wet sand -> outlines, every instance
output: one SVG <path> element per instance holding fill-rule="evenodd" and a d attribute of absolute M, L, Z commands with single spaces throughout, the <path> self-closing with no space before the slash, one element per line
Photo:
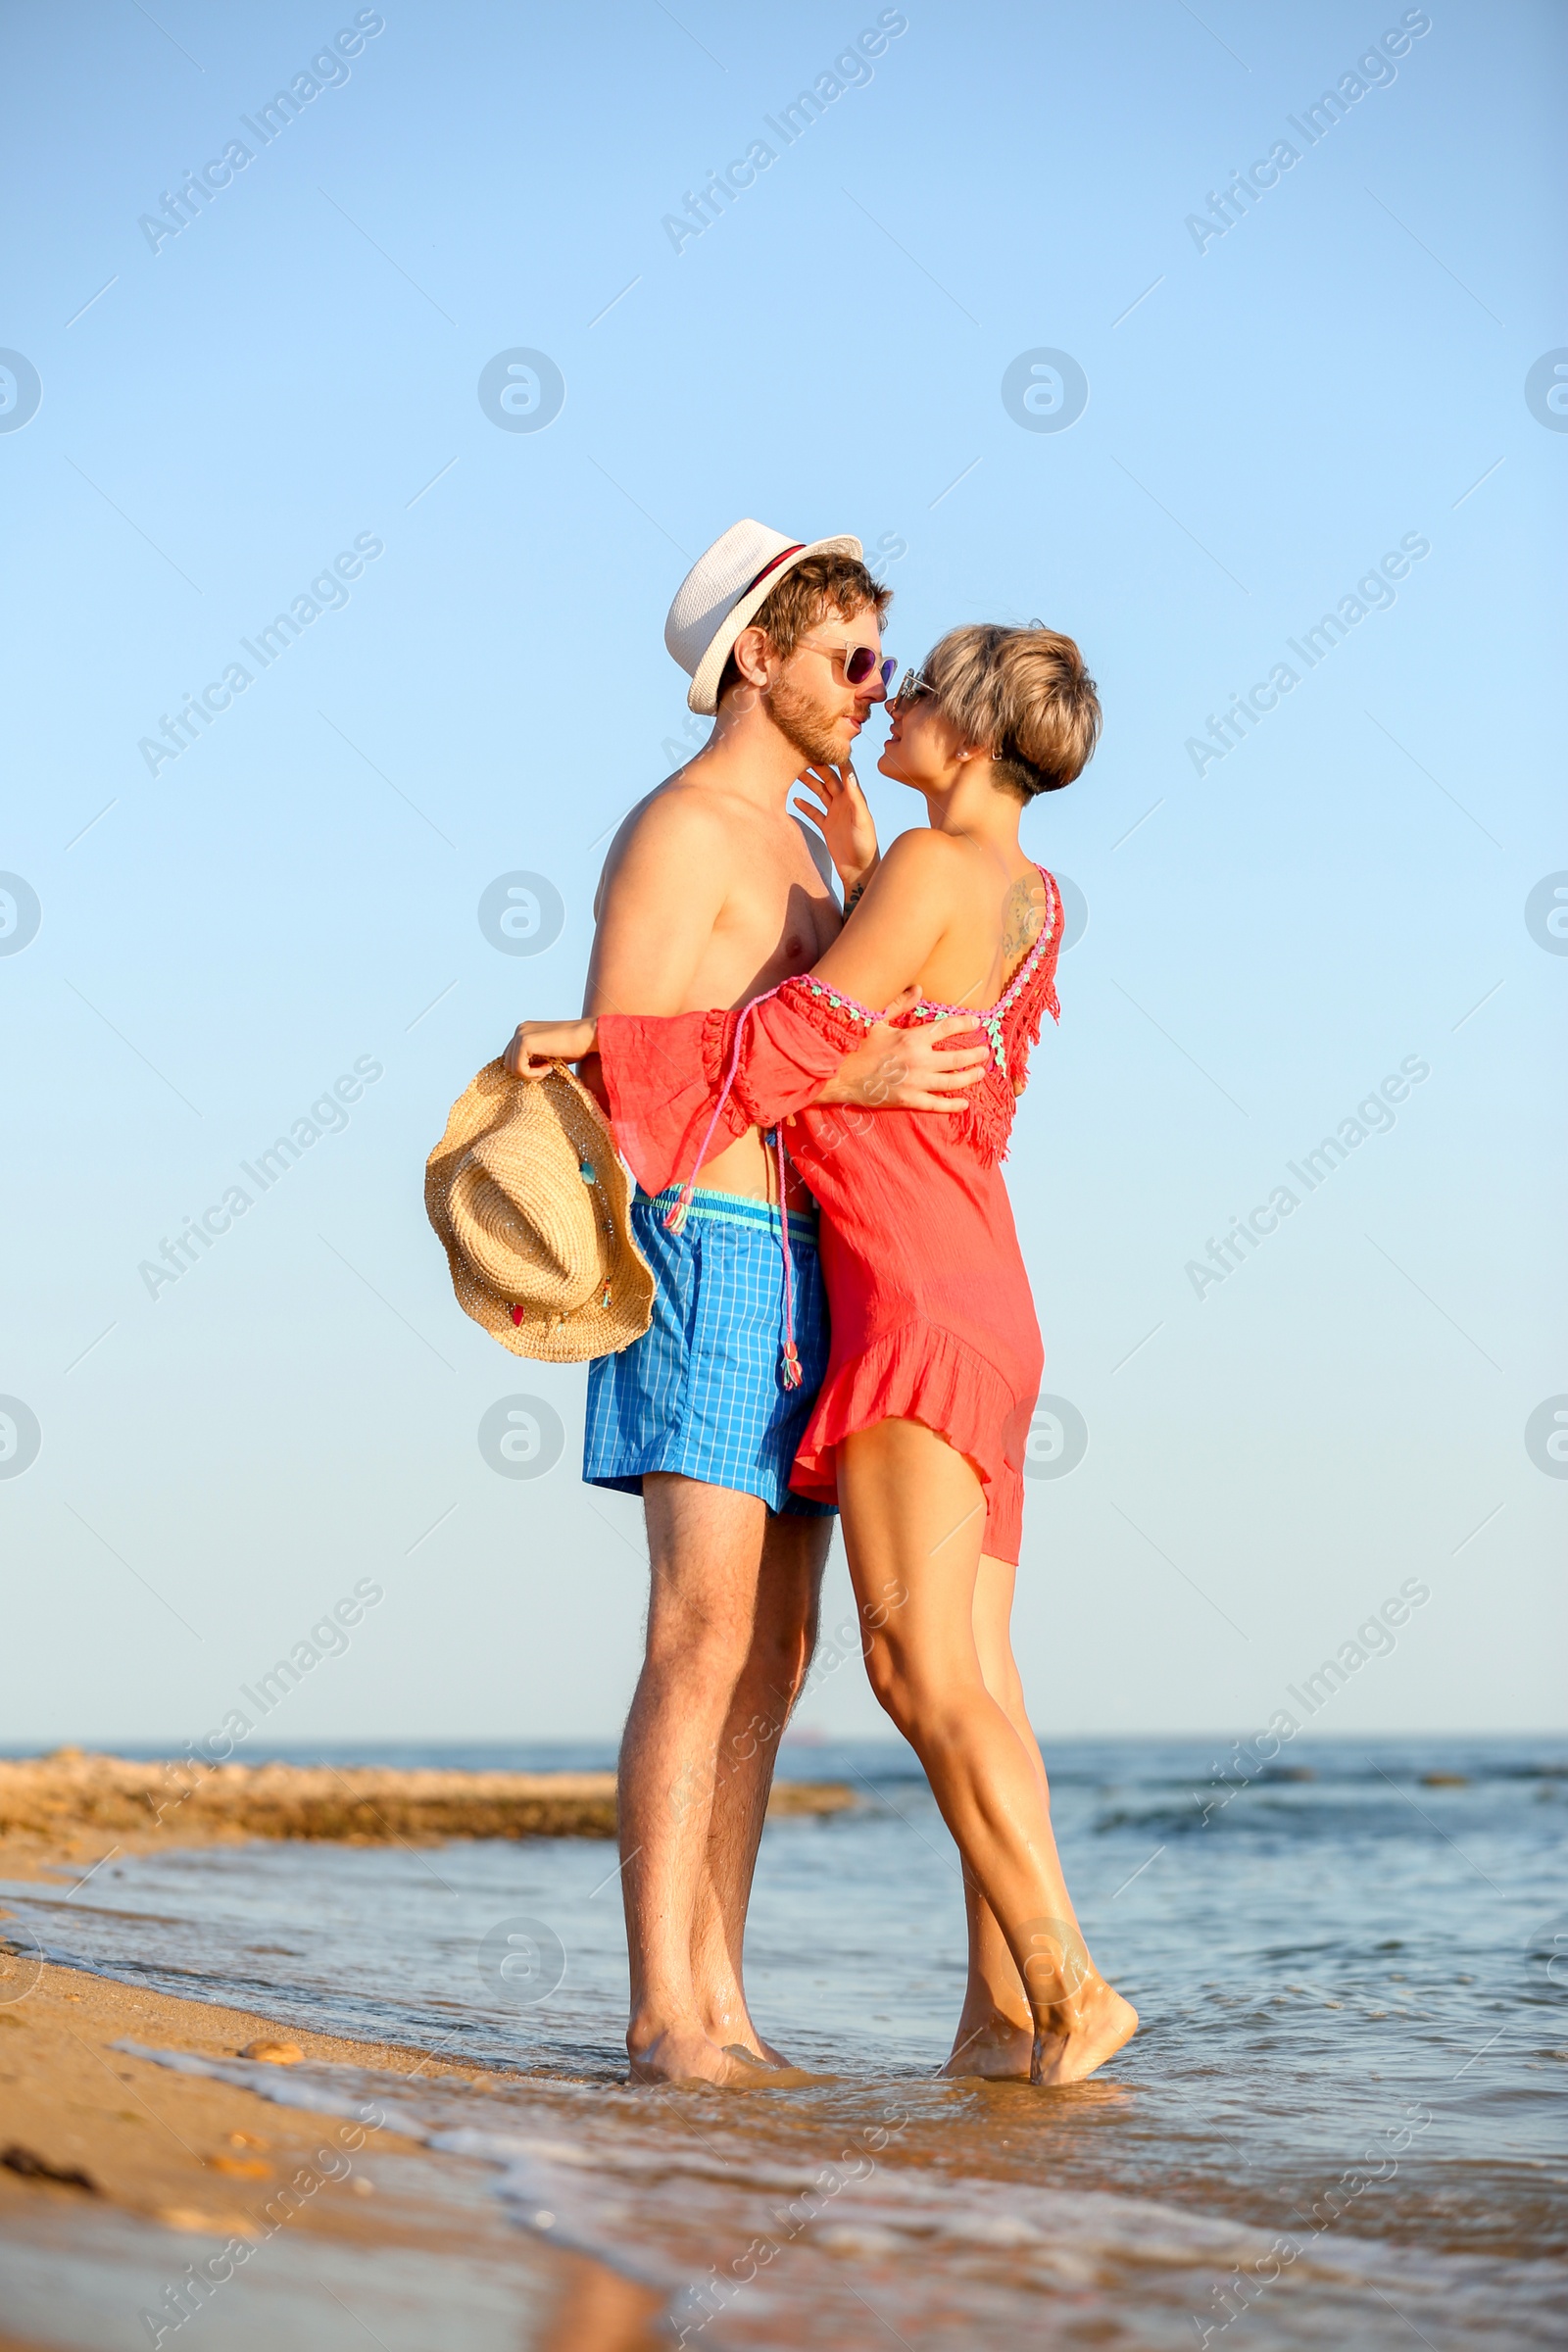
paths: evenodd
<path fill-rule="evenodd" d="M 487 2192 L 490 2168 L 446 2156 L 441 2170 L 472 2171 L 471 2196 L 431 2195 L 429 2165 L 418 2143 L 376 2122 L 373 2095 L 360 2105 L 361 2122 L 278 2104 L 232 2082 L 173 2072 L 122 2046 L 128 2043 L 232 2061 L 260 2040 L 289 2046 L 308 2060 L 483 2090 L 493 2077 L 400 2046 L 345 2040 L 279 2025 L 255 2013 L 185 2000 L 50 1965 L 12 1951 L 0 1967 L 0 2240 L 51 2246 L 61 2288 L 68 2289 L 74 2258 L 91 2269 L 108 2240 L 125 2272 L 123 2219 L 140 2226 L 141 2288 L 122 2314 L 149 2341 L 136 2302 L 175 2335 L 180 2308 L 153 2290 L 179 2286 L 191 2267 L 224 2284 L 257 2263 L 247 2287 L 283 2288 L 328 2245 L 337 2259 L 333 2277 L 371 2290 L 389 2248 L 453 2272 L 442 2297 L 453 2345 L 469 2340 L 462 2310 L 452 2306 L 478 2271 L 494 2298 L 514 2303 L 516 2344 L 630 2352 L 657 2340 L 649 2330 L 663 2299 L 585 2257 L 521 2236 Z M 0 2334 L 0 2352 L 122 2338 L 49 2331 L 48 2338 Z M 344 2305 L 343 2341 L 361 2333 L 351 2307 Z M 206 2308 L 187 2288 L 191 2319 Z"/>
<path fill-rule="evenodd" d="M 410 2073 L 418 2065 L 437 2078 L 451 2071 L 413 2052 L 371 2047 L 300 2033 L 253 2014 L 183 2000 L 10 1954 L 1 1990 L 0 2024 L 0 2227 L 24 2218 L 37 2200 L 102 2200 L 169 2227 L 246 2235 L 267 2228 L 263 2208 L 270 2191 L 337 2135 L 337 2123 L 286 2112 L 227 2083 L 172 2074 L 114 2046 L 127 2040 L 231 2059 L 259 2038 L 291 2044 L 306 2056 Z M 325 2198 L 299 2217 L 308 2228 L 329 2224 L 340 2234 L 372 2241 L 386 2235 L 388 2217 L 368 2195 Z M 362 2145 L 396 2154 L 413 2146 L 389 2132 L 359 2133 Z M 16 2170 L 18 2149 L 58 2175 L 82 2174 L 74 2183 Z M 342 2151 L 349 2168 L 341 2184 L 353 2190 L 353 2150 Z"/>

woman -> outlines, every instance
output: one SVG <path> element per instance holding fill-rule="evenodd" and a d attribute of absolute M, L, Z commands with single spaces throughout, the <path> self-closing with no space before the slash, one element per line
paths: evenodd
<path fill-rule="evenodd" d="M 894 698 L 880 771 L 923 795 L 930 823 L 896 840 L 820 963 L 739 1011 L 520 1025 L 507 1062 L 517 1075 L 541 1075 L 551 1060 L 599 1052 L 618 1143 L 652 1195 L 685 1175 L 668 1216 L 677 1221 L 713 1137 L 774 1126 L 822 1210 L 821 1259 L 833 1322 L 830 1366 L 796 1460 L 792 1490 L 839 1505 L 875 1694 L 918 1754 L 962 1857 L 970 1932 L 970 1981 L 948 2073 L 1022 2076 L 1042 2084 L 1082 2080 L 1131 2037 L 1137 2014 L 1091 1966 L 1055 1854 L 1044 1766 L 1030 1727 L 1007 1631 L 1019 1546 L 1024 1448 L 1044 1363 L 1038 1328 L 1000 1164 L 1043 1010 L 1054 1013 L 1061 907 L 1054 881 L 1020 849 L 1018 820 L 1031 798 L 1073 781 L 1094 750 L 1101 710 L 1076 645 L 1051 630 L 975 625 L 952 631 Z M 906 1023 L 972 1008 L 992 1060 L 957 1111 L 845 1114 L 813 1103 L 822 1083 L 884 1012 Z M 844 863 L 865 808 L 852 780 L 813 773 L 821 830 Z M 780 1379 L 800 1378 L 787 1346 Z"/>

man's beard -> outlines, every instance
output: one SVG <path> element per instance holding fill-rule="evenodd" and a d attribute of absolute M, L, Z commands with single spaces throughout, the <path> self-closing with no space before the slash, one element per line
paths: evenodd
<path fill-rule="evenodd" d="M 844 758 L 833 720 L 804 689 L 783 678 L 763 696 L 763 706 L 776 728 L 813 764 L 837 765 Z"/>

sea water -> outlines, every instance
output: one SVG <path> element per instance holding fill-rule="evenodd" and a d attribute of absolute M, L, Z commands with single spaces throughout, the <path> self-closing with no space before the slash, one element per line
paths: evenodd
<path fill-rule="evenodd" d="M 346 2036 L 402 2042 L 488 2070 L 486 2087 L 374 2076 L 387 2120 L 450 2165 L 455 2197 L 477 2177 L 522 2230 L 589 2252 L 666 2296 L 672 2339 L 699 2346 L 914 2347 L 923 2352 L 1040 2343 L 1122 2347 L 1543 2346 L 1568 2336 L 1568 1742 L 1453 1739 L 1300 1743 L 1287 1767 L 1216 1778 L 1211 1747 L 1178 1741 L 1048 1741 L 1056 1835 L 1091 1951 L 1142 2016 L 1139 2036 L 1100 2077 L 1065 2091 L 938 2081 L 961 1996 L 965 1951 L 956 1855 L 910 1754 L 882 1743 L 785 1749 L 783 1772 L 849 1783 L 854 1812 L 770 1824 L 760 1853 L 746 1957 L 747 1995 L 760 2028 L 817 2082 L 747 2093 L 643 2090 L 624 2081 L 625 1960 L 614 1846 L 595 1839 L 358 1847 L 266 1842 L 111 1859 L 74 1892 L 11 1885 L 4 1900 L 51 1954 L 136 1983 Z M 378 1749 L 316 1751 L 297 1760 L 546 1769 L 610 1763 L 596 1748 Z M 359 2070 L 237 2068 L 233 2076 L 315 2105 L 364 2099 Z"/>

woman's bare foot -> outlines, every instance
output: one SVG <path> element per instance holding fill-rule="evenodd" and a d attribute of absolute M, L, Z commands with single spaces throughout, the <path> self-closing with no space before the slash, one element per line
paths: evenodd
<path fill-rule="evenodd" d="M 960 2018 L 952 2051 L 939 2076 L 948 2079 L 1029 2080 L 1035 2032 L 1030 2020 L 1018 2021 L 993 2008 L 976 2021 Z"/>
<path fill-rule="evenodd" d="M 1135 2034 L 1139 2021 L 1134 2007 L 1098 1976 L 1091 1976 L 1034 2035 L 1029 2077 L 1034 2085 L 1061 2085 L 1083 2081 L 1117 2052 Z"/>
<path fill-rule="evenodd" d="M 719 2048 L 695 2023 L 680 2021 L 647 2035 L 628 2036 L 629 2073 L 633 2082 L 681 2084 L 703 2082 L 724 2087 L 750 2087 L 769 2081 L 768 2067 L 743 2051 Z"/>

